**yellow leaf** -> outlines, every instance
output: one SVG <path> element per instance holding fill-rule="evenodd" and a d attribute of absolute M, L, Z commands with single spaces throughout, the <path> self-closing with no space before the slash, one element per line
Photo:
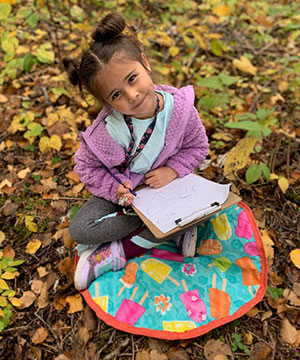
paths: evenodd
<path fill-rule="evenodd" d="M 0 3 L 11 4 L 15 4 L 16 0 L 1 0 Z"/>
<path fill-rule="evenodd" d="M 13 271 L 15 272 L 6 272 L 3 274 L 1 276 L 2 279 L 10 280 L 13 279 L 19 275 L 19 272 L 17 271 Z"/>
<path fill-rule="evenodd" d="M 224 175 L 227 179 L 231 180 L 235 180 L 234 172 L 243 168 L 247 165 L 249 158 L 250 154 L 252 151 L 258 139 L 254 137 L 246 137 L 239 141 L 236 146 L 231 149 L 227 156 L 224 167 Z"/>
<path fill-rule="evenodd" d="M 7 298 L 3 296 L 0 296 L 0 307 L 5 307 L 7 304 Z"/>
<path fill-rule="evenodd" d="M 5 95 L 1 94 L 0 95 L 0 103 L 5 103 L 9 100 L 8 99 Z"/>
<path fill-rule="evenodd" d="M 39 142 L 39 147 L 42 153 L 43 151 L 43 153 L 47 150 L 51 148 L 52 148 L 58 151 L 60 150 L 62 145 L 61 138 L 57 135 L 52 135 L 50 138 L 45 136 L 46 137 L 42 137 Z"/>
<path fill-rule="evenodd" d="M 243 72 L 249 73 L 256 76 L 257 68 L 253 66 L 250 60 L 244 56 L 241 56 L 240 60 L 236 59 L 233 60 L 233 65 L 238 69 Z"/>
<path fill-rule="evenodd" d="M 267 259 L 272 261 L 274 257 L 274 248 L 273 250 L 274 243 L 270 237 L 268 231 L 266 230 L 262 230 L 262 240 L 264 247 Z"/>
<path fill-rule="evenodd" d="M 219 5 L 213 8 L 213 13 L 218 16 L 220 17 L 223 16 L 229 15 L 231 13 L 231 9 L 230 6 L 226 5 Z"/>
<path fill-rule="evenodd" d="M 270 176 L 270 180 L 275 180 L 279 178 L 279 176 L 274 173 L 271 173 Z"/>
<path fill-rule="evenodd" d="M 25 179 L 28 173 L 32 172 L 31 171 L 29 168 L 25 168 L 27 169 L 24 169 L 18 172 L 17 175 L 20 179 Z"/>
<path fill-rule="evenodd" d="M 5 239 L 5 235 L 0 229 L 0 246 Z"/>
<path fill-rule="evenodd" d="M 23 305 L 22 301 L 21 301 L 17 298 L 14 297 L 9 299 L 11 303 L 13 306 L 18 308 L 22 306 Z"/>
<path fill-rule="evenodd" d="M 8 290 L 9 288 L 9 287 L 5 280 L 0 279 L 0 289 L 3 290 Z"/>
<path fill-rule="evenodd" d="M 27 244 L 26 249 L 26 253 L 33 254 L 35 254 L 40 247 L 41 245 L 41 241 L 37 239 L 34 239 L 32 240 Z"/>
<path fill-rule="evenodd" d="M 81 294 L 77 294 L 73 296 L 68 296 L 66 299 L 67 303 L 69 303 L 69 307 L 68 314 L 71 314 L 75 312 L 82 311 L 83 307 L 82 303 L 82 299 L 80 295 Z"/>
<path fill-rule="evenodd" d="M 28 230 L 32 232 L 36 232 L 38 231 L 38 227 L 36 223 L 33 222 L 34 217 L 32 216 L 27 215 L 26 217 L 25 215 L 25 225 Z"/>
<path fill-rule="evenodd" d="M 44 153 L 49 147 L 50 138 L 45 136 L 43 137 L 41 137 L 39 143 L 39 147 L 41 152 Z"/>
<path fill-rule="evenodd" d="M 4 313 L 2 309 L 0 309 L 0 317 L 4 318 L 2 317 L 4 317 Z"/>
<path fill-rule="evenodd" d="M 171 46 L 169 49 L 170 55 L 174 57 L 175 56 L 179 53 L 179 48 L 175 46 Z"/>
<path fill-rule="evenodd" d="M 295 249 L 290 252 L 290 258 L 294 265 L 299 269 L 300 269 L 300 249 Z"/>
<path fill-rule="evenodd" d="M 288 179 L 284 178 L 286 177 L 280 176 L 278 180 L 278 184 L 282 192 L 285 193 L 287 190 L 289 186 L 289 184 Z"/>

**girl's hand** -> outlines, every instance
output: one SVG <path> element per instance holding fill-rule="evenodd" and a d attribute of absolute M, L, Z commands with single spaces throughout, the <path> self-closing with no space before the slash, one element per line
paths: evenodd
<path fill-rule="evenodd" d="M 155 188 L 159 188 L 169 183 L 173 180 L 178 177 L 178 173 L 172 168 L 167 166 L 163 166 L 163 167 L 158 168 L 149 172 L 145 175 L 146 179 L 145 184 L 149 185 L 151 187 Z"/>
<path fill-rule="evenodd" d="M 134 195 L 130 193 L 129 189 L 132 189 L 132 184 L 129 182 L 125 182 L 126 188 L 122 185 L 121 184 L 117 187 L 116 194 L 117 198 L 120 203 L 122 202 L 122 199 L 126 199 L 122 205 L 129 206 L 133 201 Z"/>

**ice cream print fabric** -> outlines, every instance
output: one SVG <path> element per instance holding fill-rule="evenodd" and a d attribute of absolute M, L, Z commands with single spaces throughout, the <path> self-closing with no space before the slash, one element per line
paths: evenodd
<path fill-rule="evenodd" d="M 196 337 L 241 316 L 262 299 L 266 289 L 266 260 L 259 232 L 250 209 L 244 203 L 240 203 L 220 212 L 198 226 L 197 239 L 197 253 L 194 258 L 184 257 L 178 253 L 175 242 L 169 241 L 141 256 L 130 260 L 123 270 L 106 273 L 94 281 L 87 290 L 82 292 L 89 306 L 96 311 L 98 317 L 110 325 L 122 330 L 132 333 L 167 339 L 180 339 Z"/>

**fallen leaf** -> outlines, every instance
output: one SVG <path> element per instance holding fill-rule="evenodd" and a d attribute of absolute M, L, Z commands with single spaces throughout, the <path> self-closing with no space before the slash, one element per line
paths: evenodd
<path fill-rule="evenodd" d="M 295 249 L 290 252 L 290 258 L 294 265 L 299 269 L 300 269 L 300 249 Z"/>
<path fill-rule="evenodd" d="M 10 258 L 10 259 L 14 259 L 15 255 L 15 252 L 13 248 L 9 245 L 5 247 L 3 251 L 3 257 Z"/>
<path fill-rule="evenodd" d="M 20 299 L 19 297 L 19 299 L 22 303 L 21 309 L 27 308 L 32 305 L 32 304 L 36 299 L 36 295 L 31 291 L 25 291 Z"/>
<path fill-rule="evenodd" d="M 77 295 L 69 296 L 66 299 L 66 300 L 69 305 L 69 310 L 66 312 L 69 314 L 71 314 L 75 312 L 81 311 L 83 310 L 82 299 L 80 294 L 75 294 Z"/>
<path fill-rule="evenodd" d="M 267 311 L 262 315 L 261 320 L 262 322 L 269 318 L 273 315 L 273 312 L 270 310 Z"/>
<path fill-rule="evenodd" d="M 91 335 L 89 331 L 86 327 L 80 327 L 77 333 L 77 337 L 78 339 L 81 344 L 86 345 L 89 340 L 91 336 Z"/>
<path fill-rule="evenodd" d="M 47 283 L 43 283 L 40 294 L 37 301 L 37 305 L 39 309 L 41 309 L 47 307 L 49 304 L 50 303 L 49 298 Z"/>
<path fill-rule="evenodd" d="M 262 235 L 262 240 L 264 247 L 267 259 L 273 261 L 274 255 L 274 248 L 273 250 L 274 243 L 269 234 L 268 229 L 267 231 L 266 229 L 261 231 Z"/>
<path fill-rule="evenodd" d="M 45 276 L 49 273 L 45 267 L 44 267 L 41 266 L 37 268 L 37 271 L 40 278 L 43 278 Z"/>
<path fill-rule="evenodd" d="M 79 180 L 79 176 L 76 172 L 72 170 L 73 171 L 69 171 L 66 175 L 67 178 L 75 182 L 76 183 L 77 183 L 81 180 Z"/>
<path fill-rule="evenodd" d="M 241 56 L 240 59 L 234 59 L 233 62 L 234 67 L 235 67 L 241 71 L 246 73 L 250 73 L 252 75 L 256 75 L 257 69 L 255 66 L 253 66 L 250 60 L 244 56 Z"/>
<path fill-rule="evenodd" d="M 244 337 L 243 340 L 243 342 L 247 345 L 251 345 L 253 342 L 253 337 L 252 333 L 248 332 L 247 332 Z"/>
<path fill-rule="evenodd" d="M 215 356 L 213 360 L 228 360 L 228 357 L 225 355 L 219 355 Z"/>
<path fill-rule="evenodd" d="M 42 243 L 39 239 L 33 239 L 31 240 L 30 240 L 26 247 L 26 253 L 33 254 L 35 254 L 40 247 Z"/>
<path fill-rule="evenodd" d="M 158 350 L 155 349 L 150 351 L 150 358 L 148 359 L 153 360 L 168 360 L 168 356 L 167 355 L 163 353 L 158 351 Z"/>
<path fill-rule="evenodd" d="M 21 300 L 17 298 L 14 297 L 9 299 L 12 305 L 17 308 L 21 308 L 23 304 Z"/>
<path fill-rule="evenodd" d="M 148 350 L 147 349 L 143 349 L 139 351 L 136 355 L 135 360 L 150 360 L 150 355 Z"/>
<path fill-rule="evenodd" d="M 286 302 L 287 305 L 292 306 L 300 307 L 300 299 L 295 292 L 289 289 L 285 289 L 283 292 L 283 297 L 285 298 Z"/>
<path fill-rule="evenodd" d="M 220 17 L 222 16 L 226 16 L 230 14 L 231 13 L 231 9 L 230 6 L 226 5 L 219 5 L 213 8 L 213 13 L 218 16 Z"/>
<path fill-rule="evenodd" d="M 227 179 L 232 180 L 236 179 L 234 173 L 243 168 L 248 164 L 250 154 L 254 148 L 258 138 L 252 137 L 246 137 L 239 141 L 236 146 L 231 149 L 228 154 L 225 161 L 224 168 L 224 175 Z"/>
<path fill-rule="evenodd" d="M 44 283 L 42 282 L 44 281 L 38 280 L 33 280 L 31 285 L 31 289 L 36 295 L 40 294 Z"/>
<path fill-rule="evenodd" d="M 23 170 L 22 170 L 17 173 L 18 178 L 23 179 L 27 178 L 25 177 L 32 171 L 28 168 L 27 168 Z"/>
<path fill-rule="evenodd" d="M 53 304 L 56 310 L 60 311 L 60 310 L 64 309 L 67 303 L 66 299 L 60 294 L 56 296 L 54 300 Z"/>
<path fill-rule="evenodd" d="M 37 344 L 41 343 L 46 339 L 48 335 L 48 331 L 45 328 L 41 327 L 35 331 L 35 332 L 32 338 L 32 343 Z"/>
<path fill-rule="evenodd" d="M 171 348 L 167 355 L 168 356 L 168 360 L 189 360 L 190 358 L 188 354 L 184 349 L 178 348 Z"/>
<path fill-rule="evenodd" d="M 287 190 L 289 186 L 289 182 L 288 179 L 284 178 L 286 177 L 280 176 L 278 180 L 278 184 L 282 192 L 285 193 Z"/>
<path fill-rule="evenodd" d="M 1 230 L 0 233 L 0 246 L 5 239 L 5 235 Z"/>
<path fill-rule="evenodd" d="M 252 308 L 246 313 L 248 317 L 255 318 L 259 311 L 257 307 L 254 307 Z"/>
<path fill-rule="evenodd" d="M 272 350 L 270 346 L 263 342 L 259 342 L 255 344 L 254 343 L 249 360 L 263 360 L 267 359 L 268 356 Z"/>
<path fill-rule="evenodd" d="M 1 276 L 2 279 L 9 280 L 16 278 L 20 273 L 17 271 L 12 272 L 8 271 L 4 273 Z"/>
<path fill-rule="evenodd" d="M 60 272 L 62 274 L 66 276 L 70 279 L 74 278 L 73 277 L 73 273 L 74 269 L 73 259 L 70 257 L 66 257 L 60 261 L 58 265 L 58 269 Z"/>
<path fill-rule="evenodd" d="M 36 223 L 33 222 L 34 217 L 29 215 L 25 216 L 25 225 L 28 230 L 32 232 L 36 232 L 38 231 L 38 227 Z"/>
<path fill-rule="evenodd" d="M 211 339 L 206 342 L 204 346 L 204 355 L 206 359 L 207 360 L 214 360 L 214 358 L 218 355 L 225 355 L 232 356 L 232 353 L 230 347 L 226 344 L 218 340 Z"/>
<path fill-rule="evenodd" d="M 282 338 L 284 342 L 289 343 L 287 344 L 292 345 L 296 343 L 298 339 L 298 332 L 295 327 L 291 324 L 287 318 L 284 318 L 281 323 L 280 332 L 281 338 Z"/>

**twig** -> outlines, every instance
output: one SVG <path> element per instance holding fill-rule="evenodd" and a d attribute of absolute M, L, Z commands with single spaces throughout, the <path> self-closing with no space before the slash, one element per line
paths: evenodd
<path fill-rule="evenodd" d="M 290 171 L 290 150 L 291 140 L 292 139 L 288 138 L 288 142 L 287 157 L 287 171 L 286 169 L 287 175 L 287 179 L 289 179 Z"/>
<path fill-rule="evenodd" d="M 271 158 L 271 172 L 274 173 L 275 169 L 275 163 L 276 155 L 279 149 L 282 139 L 282 135 L 280 133 L 278 137 L 278 139 L 277 137 L 275 148 Z"/>
<path fill-rule="evenodd" d="M 62 351 L 62 347 L 61 342 L 60 342 L 58 337 L 53 330 L 43 318 L 36 312 L 34 313 L 36 317 L 38 317 L 39 320 L 49 329 L 56 341 L 60 350 Z"/>
<path fill-rule="evenodd" d="M 119 342 L 118 343 L 117 347 L 110 353 L 103 358 L 103 360 L 107 360 L 116 359 L 119 354 L 121 349 L 127 345 L 128 345 L 129 341 L 130 341 L 129 337 L 126 337 L 123 341 Z"/>
<path fill-rule="evenodd" d="M 132 360 L 134 360 L 135 356 L 133 355 L 135 354 L 134 347 L 134 342 L 133 335 L 131 335 L 131 339 L 132 349 Z"/>
<path fill-rule="evenodd" d="M 111 335 L 108 341 L 98 352 L 98 358 L 101 359 L 100 356 L 102 352 L 107 346 L 113 342 L 113 338 L 116 332 L 116 330 L 113 330 Z"/>
<path fill-rule="evenodd" d="M 251 113 L 254 109 L 256 105 L 256 104 L 260 98 L 262 94 L 264 89 L 271 83 L 271 80 L 268 80 L 263 86 L 257 96 L 256 96 L 249 109 L 249 113 Z"/>

